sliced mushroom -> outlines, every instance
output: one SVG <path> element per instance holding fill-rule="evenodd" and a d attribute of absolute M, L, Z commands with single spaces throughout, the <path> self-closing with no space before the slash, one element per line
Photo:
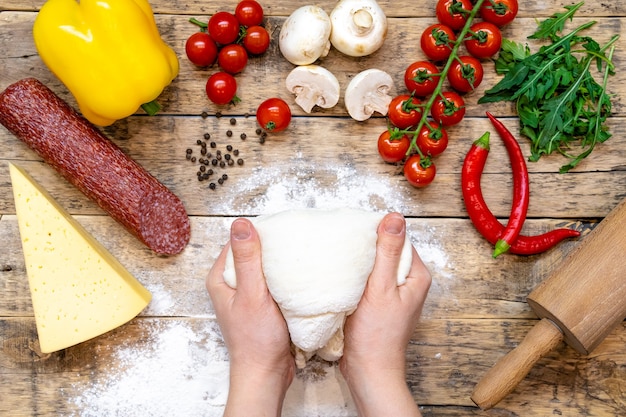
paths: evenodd
<path fill-rule="evenodd" d="M 281 29 L 279 39 L 279 48 L 284 57 L 290 62 L 295 65 L 308 65 L 327 55 L 331 46 L 329 39 L 331 31 L 331 24 L 329 16 L 322 8 L 312 5 L 307 5 L 296 9 L 285 21 Z"/>
<path fill-rule="evenodd" d="M 357 57 L 370 55 L 382 46 L 387 35 L 387 18 L 380 6 L 375 0 L 340 0 L 330 15 L 332 26 L 330 41 L 335 48 L 346 55 Z"/>
<path fill-rule="evenodd" d="M 295 101 L 305 112 L 310 113 L 315 105 L 324 108 L 330 108 L 336 105 L 339 99 L 340 91 L 340 86 L 336 77 L 329 70 L 317 65 L 309 65 L 305 66 L 299 66 L 293 69 L 286 78 L 286 86 L 289 91 L 295 94 Z"/>
<path fill-rule="evenodd" d="M 377 69 L 368 69 L 356 75 L 350 82 L 346 89 L 345 96 L 345 103 L 347 111 L 352 118 L 358 121 L 363 121 L 371 117 L 374 112 L 378 112 L 382 115 L 386 115 L 388 111 L 388 107 L 392 99 L 394 85 L 392 77 L 384 71 Z"/>

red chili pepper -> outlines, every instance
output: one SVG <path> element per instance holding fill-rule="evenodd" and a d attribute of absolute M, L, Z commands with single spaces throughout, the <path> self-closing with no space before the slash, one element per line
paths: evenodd
<path fill-rule="evenodd" d="M 528 173 L 524 156 L 517 141 L 510 131 L 498 120 L 490 113 L 486 113 L 503 141 L 508 152 L 511 164 L 513 176 L 513 195 L 511 213 L 504 231 L 496 243 L 493 254 L 494 258 L 509 250 L 511 244 L 519 235 L 525 221 L 529 203 L 529 182 Z"/>
<path fill-rule="evenodd" d="M 472 222 L 479 232 L 492 244 L 496 243 L 504 231 L 504 226 L 500 223 L 489 209 L 483 197 L 480 186 L 480 182 L 489 151 L 489 131 L 474 142 L 464 161 L 462 172 L 462 190 L 466 209 Z M 509 252 L 521 255 L 531 255 L 543 252 L 553 247 L 564 239 L 580 236 L 580 232 L 572 229 L 560 228 L 535 236 L 527 236 L 520 234 L 510 247 Z"/>

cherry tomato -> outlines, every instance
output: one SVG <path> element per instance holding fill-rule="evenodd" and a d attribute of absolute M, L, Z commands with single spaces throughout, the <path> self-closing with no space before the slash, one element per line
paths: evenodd
<path fill-rule="evenodd" d="M 291 120 L 291 111 L 287 103 L 283 100 L 279 98 L 269 98 L 260 104 L 258 108 L 257 107 L 256 117 L 259 124 L 264 130 L 271 132 L 278 132 L 287 128 Z"/>
<path fill-rule="evenodd" d="M 404 165 L 404 175 L 408 182 L 412 185 L 419 188 L 424 187 L 432 183 L 436 174 L 436 168 L 433 162 L 428 158 L 423 160 L 419 154 L 414 154 L 408 158 Z"/>
<path fill-rule="evenodd" d="M 245 48 L 238 44 L 230 44 L 225 46 L 219 51 L 218 58 L 218 65 L 226 72 L 232 74 L 236 74 L 242 71 L 246 67 L 248 60 L 248 55 Z"/>
<path fill-rule="evenodd" d="M 457 91 L 465 93 L 470 92 L 479 86 L 482 81 L 484 73 L 483 67 L 481 63 L 478 59 L 471 56 L 460 56 L 451 63 L 447 76 L 447 78 L 451 86 Z"/>
<path fill-rule="evenodd" d="M 217 46 L 208 33 L 204 32 L 196 32 L 187 39 L 185 47 L 186 54 L 190 62 L 197 66 L 204 67 L 209 66 L 214 64 L 216 60 L 218 51 Z"/>
<path fill-rule="evenodd" d="M 263 54 L 269 48 L 270 42 L 270 38 L 269 34 L 266 29 L 260 26 L 251 26 L 246 29 L 246 32 L 242 42 L 244 47 L 250 54 L 257 55 Z"/>
<path fill-rule="evenodd" d="M 206 92 L 209 99 L 215 104 L 222 105 L 237 101 L 236 95 L 237 83 L 233 76 L 225 72 L 217 72 L 210 76 L 206 85 Z"/>
<path fill-rule="evenodd" d="M 502 41 L 502 36 L 498 27 L 491 23 L 484 21 L 473 24 L 470 28 L 470 33 L 473 34 L 464 41 L 467 51 L 476 58 L 483 59 L 488 58 L 496 54 L 500 49 Z"/>
<path fill-rule="evenodd" d="M 485 21 L 492 23 L 497 26 L 500 27 L 504 26 L 514 20 L 518 12 L 518 0 L 485 0 L 479 11 L 481 18 Z"/>
<path fill-rule="evenodd" d="M 215 42 L 222 45 L 226 45 L 235 42 L 239 35 L 239 22 L 234 14 L 224 11 L 220 11 L 210 17 L 208 23 L 208 32 Z"/>
<path fill-rule="evenodd" d="M 425 55 L 430 59 L 434 61 L 441 61 L 445 60 L 450 56 L 453 45 L 456 39 L 456 37 L 452 29 L 447 26 L 440 24 L 434 24 L 425 29 L 421 36 L 420 42 L 421 48 Z"/>
<path fill-rule="evenodd" d="M 459 123 L 463 118 L 465 114 L 465 103 L 461 96 L 455 92 L 451 91 L 441 93 L 443 97 L 438 97 L 434 102 L 431 108 L 431 116 L 435 121 L 444 126 L 450 126 Z"/>
<path fill-rule="evenodd" d="M 388 128 L 379 136 L 377 145 L 379 154 L 384 161 L 390 163 L 396 163 L 402 161 L 405 157 L 411 142 L 410 138 L 405 134 L 392 134 Z"/>
<path fill-rule="evenodd" d="M 443 127 L 432 121 L 428 121 L 428 125 L 423 126 L 417 136 L 416 143 L 423 154 L 427 156 L 434 157 L 439 155 L 444 152 L 448 145 L 449 140 L 447 132 Z"/>
<path fill-rule="evenodd" d="M 470 0 L 439 0 L 436 6 L 436 14 L 438 21 L 454 30 L 459 30 L 463 28 L 467 20 L 468 15 L 471 13 L 473 6 Z"/>
<path fill-rule="evenodd" d="M 416 61 L 409 65 L 405 71 L 404 77 L 404 81 L 408 91 L 419 97 L 426 97 L 433 93 L 440 79 L 438 68 L 432 62 L 424 60 L 425 61 Z"/>
<path fill-rule="evenodd" d="M 264 12 L 262 7 L 257 1 L 251 0 L 241 0 L 237 5 L 235 9 L 235 15 L 240 24 L 246 26 L 252 26 L 259 25 L 263 22 Z"/>
<path fill-rule="evenodd" d="M 388 108 L 388 113 L 387 115 L 391 124 L 401 129 L 405 129 L 417 125 L 422 115 L 422 111 L 420 107 L 420 100 L 407 94 L 403 94 L 394 97 L 391 101 Z"/>

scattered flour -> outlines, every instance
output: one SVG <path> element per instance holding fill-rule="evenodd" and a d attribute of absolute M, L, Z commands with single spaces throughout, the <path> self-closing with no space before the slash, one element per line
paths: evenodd
<path fill-rule="evenodd" d="M 192 315 L 198 320 L 137 320 L 147 335 L 145 339 L 128 345 L 106 346 L 114 351 L 102 356 L 110 363 L 107 368 L 103 365 L 96 367 L 105 371 L 90 378 L 83 384 L 77 383 L 64 393 L 71 408 L 81 410 L 73 416 L 92 417 L 159 417 L 164 416 L 205 417 L 222 416 L 228 392 L 228 356 L 215 321 L 199 310 Z M 265 214 L 295 208 L 325 208 L 350 207 L 379 211 L 408 211 L 401 191 L 387 176 L 359 172 L 351 165 L 318 164 L 313 168 L 306 168 L 300 155 L 296 155 L 290 167 L 266 167 L 255 170 L 250 176 L 250 180 L 232 184 L 229 192 L 213 211 L 220 213 L 231 213 L 234 206 L 250 215 Z M 297 375 L 287 394 L 282 415 L 286 417 L 356 417 L 356 411 L 346 385 L 336 365 L 313 359 Z M 447 256 L 438 239 L 436 230 L 428 228 L 409 231 L 411 239 L 422 259 L 432 272 L 434 280 L 446 277 L 451 268 Z M 153 295 L 153 301 L 146 312 L 147 316 L 167 316 L 186 300 L 176 300 L 163 285 L 154 285 L 149 288 Z M 333 182 L 321 184 L 314 173 L 325 170 L 324 178 L 335 178 Z M 413 209 L 418 202 L 411 202 Z"/>

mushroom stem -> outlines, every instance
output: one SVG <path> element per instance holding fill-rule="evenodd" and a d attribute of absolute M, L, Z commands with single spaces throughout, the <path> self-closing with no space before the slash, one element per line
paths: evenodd
<path fill-rule="evenodd" d="M 354 26 L 356 33 L 362 36 L 370 32 L 374 27 L 373 23 L 374 19 L 369 11 L 365 9 L 360 9 L 353 13 L 352 19 L 352 23 Z"/>
<path fill-rule="evenodd" d="M 387 114 L 390 102 L 389 89 L 386 85 L 377 89 L 367 94 L 367 100 L 364 107 L 367 113 L 377 112 L 384 115 Z"/>

